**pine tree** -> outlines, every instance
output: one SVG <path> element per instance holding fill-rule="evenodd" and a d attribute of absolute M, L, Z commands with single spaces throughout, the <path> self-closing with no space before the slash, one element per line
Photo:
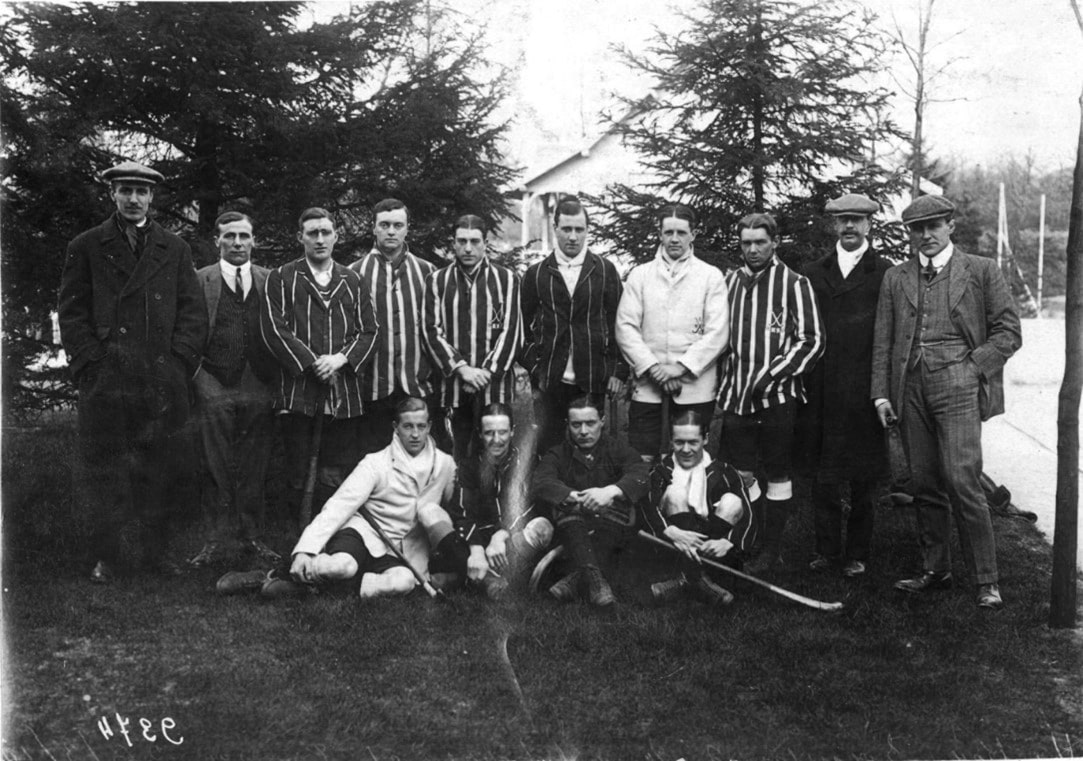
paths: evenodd
<path fill-rule="evenodd" d="M 638 115 L 619 124 L 625 140 L 641 154 L 645 167 L 660 179 L 647 189 L 609 188 L 606 199 L 598 199 L 613 218 L 598 233 L 642 259 L 655 249 L 650 208 L 663 199 L 684 201 L 698 209 L 704 224 L 696 247 L 730 252 L 736 257 L 734 225 L 741 216 L 759 209 L 777 214 L 784 238 L 783 256 L 795 263 L 824 255 L 832 237 L 822 218 L 823 203 L 842 192 L 863 192 L 882 200 L 901 185 L 898 175 L 879 169 L 869 157 L 881 141 L 901 136 L 886 114 L 889 93 L 871 84 L 886 43 L 872 28 L 864 11 L 843 9 L 834 1 L 812 4 L 783 0 L 706 0 L 682 15 L 686 26 L 676 35 L 657 34 L 647 52 L 622 51 L 631 68 L 654 79 L 653 96 L 641 102 L 625 101 Z"/>

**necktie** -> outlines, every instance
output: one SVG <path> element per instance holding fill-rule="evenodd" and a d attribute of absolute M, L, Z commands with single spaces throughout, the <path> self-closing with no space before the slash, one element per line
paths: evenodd
<path fill-rule="evenodd" d="M 925 278 L 926 282 L 931 282 L 936 275 L 937 271 L 930 260 L 922 271 Z"/>
<path fill-rule="evenodd" d="M 244 292 L 242 274 L 242 269 L 238 267 L 236 268 L 235 283 L 235 295 L 238 302 L 243 302 L 244 298 Z"/>

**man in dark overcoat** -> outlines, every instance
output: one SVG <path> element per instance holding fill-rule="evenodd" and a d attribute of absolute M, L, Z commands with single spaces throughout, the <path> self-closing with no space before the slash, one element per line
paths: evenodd
<path fill-rule="evenodd" d="M 155 186 L 164 179 L 159 172 L 134 162 L 125 162 L 102 173 L 118 211 L 100 225 L 76 237 L 68 247 L 60 290 L 59 317 L 62 339 L 78 389 L 78 425 L 81 455 L 77 500 L 92 524 L 90 546 L 96 554 L 90 580 L 101 583 L 109 582 L 121 560 L 121 530 L 139 520 L 144 558 L 160 568 L 171 568 L 166 561 L 167 521 L 177 498 L 192 480 L 189 437 L 184 427 L 189 415 L 189 383 L 200 359 L 207 333 L 207 318 L 188 244 L 147 217 Z"/>
<path fill-rule="evenodd" d="M 798 416 L 797 457 L 813 479 L 812 493 L 816 541 L 810 568 L 818 571 L 841 562 L 843 576 L 856 577 L 867 571 L 878 484 L 886 469 L 884 434 L 874 410 L 868 403 L 876 309 L 881 281 L 892 264 L 871 250 L 868 239 L 872 215 L 879 210 L 879 204 L 863 195 L 847 194 L 828 203 L 824 211 L 832 217 L 837 240 L 835 251 L 808 266 L 804 272 L 815 294 L 824 325 L 826 344 L 825 353 L 808 379 L 808 401 Z M 842 491 L 848 484 L 851 508 L 846 523 L 846 540 L 842 542 Z"/>

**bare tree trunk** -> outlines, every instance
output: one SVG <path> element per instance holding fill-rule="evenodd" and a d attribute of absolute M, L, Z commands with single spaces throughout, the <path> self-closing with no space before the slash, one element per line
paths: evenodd
<path fill-rule="evenodd" d="M 1076 576 L 1079 482 L 1079 415 L 1081 391 L 1083 387 L 1083 96 L 1080 97 L 1081 120 L 1074 177 L 1067 249 L 1065 370 L 1058 401 L 1058 459 L 1050 618 L 1050 627 L 1066 628 L 1075 626 L 1077 589 Z"/>
<path fill-rule="evenodd" d="M 925 73 L 928 33 L 930 25 L 934 0 L 928 0 L 923 12 L 919 11 L 919 27 L 918 48 L 913 57 L 916 79 L 914 102 L 915 118 L 915 125 L 912 143 L 912 167 L 911 198 L 917 198 L 920 191 L 920 181 L 924 172 L 923 125 L 924 109 L 926 105 L 925 86 Z"/>

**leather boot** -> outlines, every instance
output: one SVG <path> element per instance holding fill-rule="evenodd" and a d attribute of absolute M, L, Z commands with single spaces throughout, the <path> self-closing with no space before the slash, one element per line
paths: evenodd
<path fill-rule="evenodd" d="M 781 561 L 781 544 L 785 526 L 789 516 L 789 509 L 791 500 L 783 500 L 775 501 L 765 500 L 765 534 L 762 548 L 760 554 L 745 568 L 750 575 L 758 575 L 770 570 Z"/>

